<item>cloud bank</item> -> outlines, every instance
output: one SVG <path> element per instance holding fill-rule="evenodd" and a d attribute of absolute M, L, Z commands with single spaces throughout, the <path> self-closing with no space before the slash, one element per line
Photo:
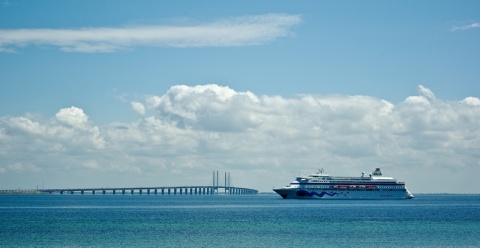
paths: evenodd
<path fill-rule="evenodd" d="M 430 89 L 419 85 L 419 95 L 406 97 L 403 102 L 396 104 L 370 96 L 334 96 L 303 95 L 293 98 L 266 95 L 258 96 L 251 92 L 239 92 L 227 87 L 215 85 L 185 86 L 172 86 L 165 94 L 145 96 L 144 102 L 131 102 L 131 106 L 141 117 L 134 123 L 113 122 L 101 127 L 94 125 L 83 110 L 77 107 L 61 108 L 54 117 L 48 118 L 32 115 L 0 117 L 0 179 L 4 184 L 15 185 L 26 180 L 46 180 L 40 178 L 49 177 L 50 185 L 61 187 L 72 186 L 190 185 L 211 183 L 211 170 L 230 171 L 235 185 L 257 188 L 264 192 L 287 183 L 300 173 L 307 173 L 323 167 L 332 175 L 354 175 L 381 166 L 386 174 L 405 180 L 412 192 L 446 192 L 479 193 L 480 186 L 476 176 L 480 171 L 480 98 L 468 97 L 459 101 L 445 101 L 437 98 Z M 59 175 L 52 180 L 51 175 Z"/>
<path fill-rule="evenodd" d="M 177 26 L 158 25 L 154 26 L 108 27 L 69 29 L 16 29 L 10 30 L 6 29 L 0 30 L 0 52 L 14 51 L 14 48 L 32 45 L 39 46 L 48 46 L 59 47 L 62 51 L 73 52 L 112 52 L 137 46 L 172 47 L 202 47 L 241 46 L 262 44 L 291 34 L 290 28 L 301 22 L 301 17 L 297 15 L 279 14 L 267 14 L 254 16 L 245 16 L 221 20 L 209 23 Z"/>

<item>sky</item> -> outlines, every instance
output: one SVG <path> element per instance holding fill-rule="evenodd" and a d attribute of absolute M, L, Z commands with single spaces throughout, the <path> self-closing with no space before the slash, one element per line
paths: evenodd
<path fill-rule="evenodd" d="M 480 1 L 211 1 L 44 1 L 0 0 L 0 189 L 207 185 L 212 184 L 212 171 L 230 172 L 232 186 L 255 188 L 263 192 L 286 185 L 297 176 L 323 169 L 330 175 L 357 176 L 380 167 L 385 175 L 404 181 L 412 193 L 480 193 Z"/>

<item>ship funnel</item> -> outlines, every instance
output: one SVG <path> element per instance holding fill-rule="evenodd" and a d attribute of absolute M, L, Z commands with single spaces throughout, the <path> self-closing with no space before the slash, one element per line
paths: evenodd
<path fill-rule="evenodd" d="M 380 168 L 376 168 L 374 172 L 372 174 L 376 176 L 382 176 L 382 174 L 380 170 Z"/>

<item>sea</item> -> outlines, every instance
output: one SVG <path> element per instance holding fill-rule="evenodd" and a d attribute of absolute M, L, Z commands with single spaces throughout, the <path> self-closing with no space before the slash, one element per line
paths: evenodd
<path fill-rule="evenodd" d="M 412 200 L 311 200 L 283 199 L 275 194 L 242 195 L 237 196 L 229 195 L 87 195 L 33 194 L 29 195 L 0 195 L 0 247 L 480 247 L 480 195 L 424 194 L 417 194 Z"/>

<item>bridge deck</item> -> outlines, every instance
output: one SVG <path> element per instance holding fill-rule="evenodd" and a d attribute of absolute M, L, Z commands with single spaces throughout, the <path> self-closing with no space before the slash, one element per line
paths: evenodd
<path fill-rule="evenodd" d="M 238 187 L 210 186 L 170 186 L 166 187 L 122 187 L 82 188 L 68 188 L 48 189 L 28 190 L 29 192 L 34 191 L 41 193 L 59 193 L 61 194 L 68 193 L 72 194 L 77 193 L 83 194 L 87 191 L 95 195 L 97 191 L 103 194 L 109 193 L 114 194 L 135 194 L 133 193 L 142 194 L 159 194 L 163 195 L 167 194 L 193 195 L 215 195 L 219 194 L 236 195 L 247 195 L 258 194 L 257 190 L 253 189 Z M 15 193 L 10 190 L 0 190 L 1 193 Z"/>

